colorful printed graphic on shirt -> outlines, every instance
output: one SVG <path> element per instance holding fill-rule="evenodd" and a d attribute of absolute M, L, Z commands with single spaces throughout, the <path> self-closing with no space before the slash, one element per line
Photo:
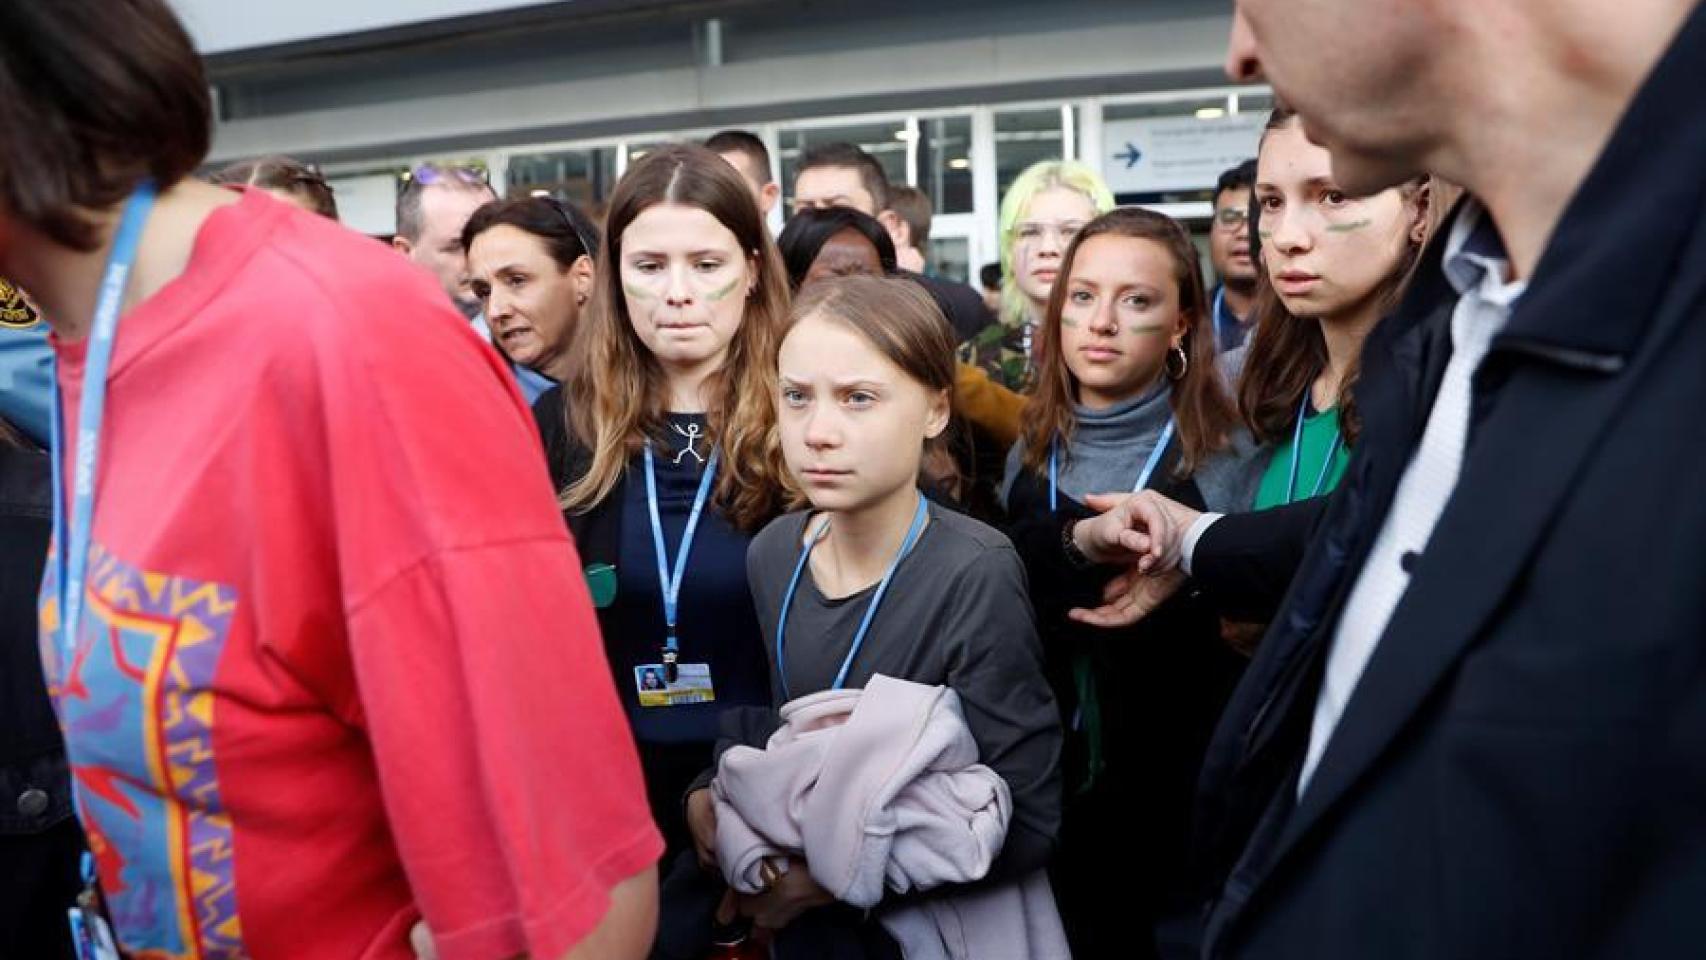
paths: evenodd
<path fill-rule="evenodd" d="M 68 671 L 60 655 L 57 560 L 49 561 L 41 609 L 43 659 L 69 747 L 79 807 L 123 947 L 136 960 L 235 960 L 244 954 L 237 914 L 229 818 L 221 805 L 212 751 L 215 672 L 236 607 L 236 593 L 225 586 L 133 570 L 97 546 L 90 551 L 86 611 Z"/>

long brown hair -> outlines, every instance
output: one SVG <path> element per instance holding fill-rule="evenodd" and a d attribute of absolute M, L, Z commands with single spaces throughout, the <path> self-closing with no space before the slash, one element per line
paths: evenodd
<path fill-rule="evenodd" d="M 1197 251 L 1183 227 L 1167 216 L 1143 208 L 1125 207 L 1101 215 L 1081 230 L 1067 251 L 1049 300 L 1037 350 L 1038 377 L 1023 431 L 1024 465 L 1039 473 L 1045 471 L 1051 445 L 1057 437 L 1068 447 L 1076 426 L 1075 410 L 1077 387 L 1061 348 L 1061 318 L 1077 255 L 1087 241 L 1104 236 L 1153 241 L 1172 258 L 1181 312 L 1188 317 L 1187 331 L 1180 346 L 1187 360 L 1171 389 L 1170 401 L 1176 419 L 1183 452 L 1179 474 L 1189 474 L 1211 454 L 1225 447 L 1237 414 L 1219 376 L 1206 293 Z"/>
<path fill-rule="evenodd" d="M 710 438 L 721 448 L 721 463 L 713 502 L 736 527 L 752 531 L 779 512 L 786 499 L 787 477 L 775 422 L 776 356 L 780 329 L 788 311 L 788 280 L 773 242 L 741 177 L 722 157 L 696 145 L 670 145 L 653 150 L 626 173 L 612 196 L 593 295 L 577 331 L 573 354 L 576 364 L 564 393 L 570 431 L 592 454 L 589 471 L 560 494 L 563 508 L 584 513 L 611 495 L 631 458 L 648 439 L 665 435 L 667 390 L 663 368 L 634 332 L 619 276 L 624 231 L 645 210 L 664 202 L 700 208 L 717 219 L 756 263 L 756 285 L 723 364 L 708 382 Z"/>
<path fill-rule="evenodd" d="M 953 329 L 934 300 L 923 288 L 908 278 L 849 277 L 820 280 L 807 287 L 792 309 L 790 325 L 813 315 L 844 325 L 865 339 L 883 356 L 931 393 L 944 394 L 951 402 L 956 374 L 956 347 Z M 951 496 L 959 496 L 961 483 L 948 440 L 950 429 L 925 442 L 920 471 Z"/>
<path fill-rule="evenodd" d="M 1237 389 L 1239 412 L 1258 444 L 1280 443 L 1290 436 L 1301 400 L 1328 363 L 1326 343 L 1318 321 L 1300 318 L 1287 311 L 1273 286 L 1258 245 L 1254 258 L 1258 279 L 1248 322 L 1254 329 Z M 1412 275 L 1423 243 L 1412 243 L 1390 275 L 1373 293 L 1382 316 L 1396 306 Z M 1355 446 L 1361 427 L 1353 390 L 1360 373 L 1360 358 L 1353 358 L 1340 384 L 1337 400 L 1340 428 L 1347 445 Z M 1443 186 L 1423 176 L 1397 188 L 1405 205 L 1427 203 L 1429 234 L 1438 223 Z M 1262 145 L 1266 144 L 1268 134 L 1297 122 L 1295 112 L 1281 105 L 1272 112 L 1263 132 Z M 1251 233 L 1256 235 L 1260 205 L 1253 200 L 1252 207 L 1257 212 Z"/>

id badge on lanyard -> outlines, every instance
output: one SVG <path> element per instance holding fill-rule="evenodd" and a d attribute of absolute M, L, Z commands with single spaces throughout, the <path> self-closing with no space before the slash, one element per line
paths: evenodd
<path fill-rule="evenodd" d="M 77 897 L 75 905 L 68 910 L 73 943 L 79 960 L 123 960 L 107 917 L 105 905 L 95 878 L 92 855 L 84 852 L 82 862 L 83 888 Z"/>

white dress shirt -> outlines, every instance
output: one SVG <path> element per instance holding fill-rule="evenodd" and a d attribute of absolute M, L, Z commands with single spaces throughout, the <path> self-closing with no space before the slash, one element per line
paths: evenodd
<path fill-rule="evenodd" d="M 1346 603 L 1330 647 L 1298 789 L 1301 798 L 1328 747 L 1333 733 L 1411 580 L 1404 557 L 1423 551 L 1456 486 L 1467 442 L 1474 375 L 1487 353 L 1492 340 L 1507 324 L 1514 304 L 1526 288 L 1526 281 L 1508 282 L 1508 259 L 1493 224 L 1481 207 L 1471 204 L 1458 219 L 1448 239 L 1443 263 L 1446 276 L 1460 297 L 1451 319 L 1452 351 L 1421 440 L 1400 481 L 1393 503 Z"/>

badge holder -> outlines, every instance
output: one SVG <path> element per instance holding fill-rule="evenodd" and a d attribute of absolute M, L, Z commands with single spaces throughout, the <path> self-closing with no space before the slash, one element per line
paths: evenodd
<path fill-rule="evenodd" d="M 107 916 L 106 906 L 96 877 L 92 853 L 84 852 L 81 863 L 83 888 L 76 898 L 76 905 L 68 909 L 72 938 L 79 960 L 123 960 Z"/>

